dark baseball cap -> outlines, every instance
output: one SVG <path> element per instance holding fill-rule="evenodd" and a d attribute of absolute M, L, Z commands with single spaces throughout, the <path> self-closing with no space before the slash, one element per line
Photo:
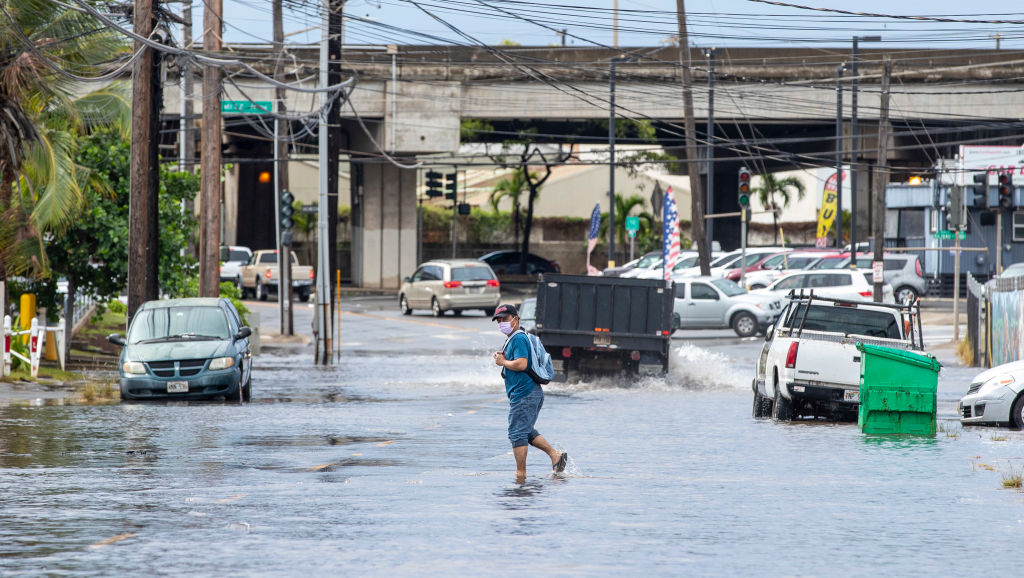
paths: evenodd
<path fill-rule="evenodd" d="M 504 316 L 512 316 L 517 317 L 519 316 L 517 308 L 513 305 L 509 304 L 505 304 L 497 307 L 493 316 L 492 321 Z"/>

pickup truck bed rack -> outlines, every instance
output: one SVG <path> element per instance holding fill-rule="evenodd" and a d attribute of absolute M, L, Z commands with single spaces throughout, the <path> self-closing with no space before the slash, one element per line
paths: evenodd
<path fill-rule="evenodd" d="M 894 304 L 871 302 L 861 302 L 813 295 L 813 290 L 806 293 L 802 290 L 799 292 L 793 291 L 788 294 L 788 298 L 794 303 L 798 305 L 802 303 L 809 305 L 813 302 L 826 302 L 845 307 L 856 308 L 862 305 L 869 305 L 873 307 L 881 307 L 896 310 L 900 316 L 900 320 L 909 336 L 911 349 L 916 350 L 924 350 L 922 327 L 920 313 L 920 299 L 911 304 Z M 802 337 L 810 307 L 803 307 L 803 313 L 797 333 L 797 338 Z M 917 332 L 913 331 L 916 322 Z"/>

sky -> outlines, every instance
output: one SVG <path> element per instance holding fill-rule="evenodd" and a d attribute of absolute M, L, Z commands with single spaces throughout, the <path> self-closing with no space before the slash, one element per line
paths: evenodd
<path fill-rule="evenodd" d="M 349 0 L 346 4 L 345 44 L 497 44 L 507 40 L 527 46 L 559 45 L 562 41 L 556 31 L 566 29 L 566 46 L 609 46 L 613 43 L 612 9 L 614 0 L 558 0 L 549 3 L 536 0 Z M 1024 49 L 1024 24 L 954 23 L 863 17 L 777 6 L 748 0 L 690 0 L 686 5 L 692 46 L 733 46 L 850 47 L 852 35 L 881 35 L 883 42 L 863 46 L 890 48 L 996 48 L 996 33 L 1002 49 Z M 834 2 L 823 0 L 790 0 L 795 4 L 823 8 L 840 8 L 872 13 L 939 17 L 971 20 L 1024 21 L 1024 5 L 1006 1 L 981 0 L 968 3 L 940 0 Z M 618 46 L 656 46 L 671 43 L 676 31 L 675 0 L 618 0 L 619 18 Z M 267 43 L 272 38 L 271 0 L 224 0 L 224 41 Z M 318 42 L 321 2 L 313 0 L 287 0 L 285 30 L 289 42 Z M 201 2 L 194 5 L 196 39 L 201 33 Z"/>

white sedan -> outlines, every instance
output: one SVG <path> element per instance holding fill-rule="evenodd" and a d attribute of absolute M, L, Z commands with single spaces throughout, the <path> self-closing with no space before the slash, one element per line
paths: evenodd
<path fill-rule="evenodd" d="M 766 288 L 752 291 L 752 293 L 766 293 L 787 294 L 792 291 L 812 292 L 818 296 L 854 301 L 873 301 L 873 286 L 870 281 L 871 271 L 866 272 L 857 270 L 806 270 L 793 273 L 774 282 Z M 894 303 L 893 287 L 889 284 L 883 284 L 883 303 Z"/>
<path fill-rule="evenodd" d="M 972 381 L 966 394 L 960 400 L 959 411 L 962 415 L 961 423 L 965 425 L 1004 425 L 1020 429 L 1024 426 L 1024 361 L 1014 361 L 987 370 L 977 375 Z"/>

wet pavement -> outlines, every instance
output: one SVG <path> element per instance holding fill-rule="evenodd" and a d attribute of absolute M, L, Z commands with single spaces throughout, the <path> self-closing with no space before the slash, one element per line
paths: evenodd
<path fill-rule="evenodd" d="M 252 403 L 180 402 L 86 406 L 0 406 L 0 575 L 200 574 L 205 575 L 502 575 L 737 575 L 950 575 L 965 570 L 977 575 L 1016 575 L 1016 548 L 1024 536 L 1024 492 L 1002 488 L 1003 477 L 1022 472 L 1024 433 L 1001 429 L 959 427 L 954 405 L 977 370 L 947 366 L 939 377 L 940 430 L 934 439 L 860 435 L 856 424 L 776 423 L 751 418 L 750 374 L 762 341 L 712 332 L 677 333 L 671 375 L 633 382 L 609 376 L 575 384 L 550 384 L 538 428 L 554 444 L 572 457 L 566 477 L 552 477 L 546 455 L 530 452 L 527 482 L 515 484 L 513 458 L 506 438 L 507 402 L 490 354 L 504 339 L 480 313 L 437 319 L 421 313 L 405 318 L 381 299 L 351 300 L 342 316 L 341 361 L 328 368 L 313 367 L 310 347 L 273 348 L 256 358 Z M 276 322 L 270 305 L 256 304 L 265 328 Z M 938 343 L 951 328 L 925 328 L 930 342 Z"/>

